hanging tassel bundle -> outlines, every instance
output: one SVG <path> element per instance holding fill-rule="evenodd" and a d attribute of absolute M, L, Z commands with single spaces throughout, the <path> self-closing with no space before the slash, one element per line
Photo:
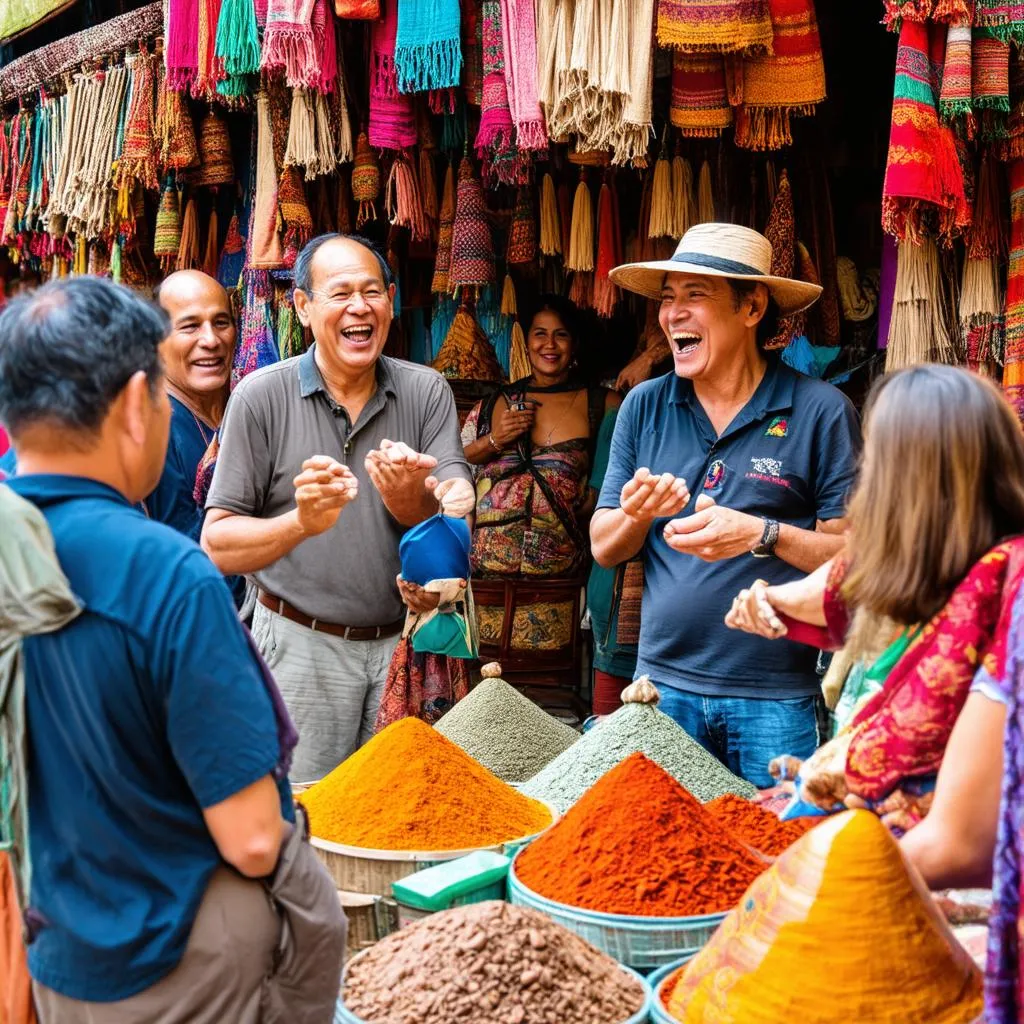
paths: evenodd
<path fill-rule="evenodd" d="M 434 294 L 447 295 L 450 291 L 450 272 L 455 205 L 454 166 L 450 162 L 446 174 L 440 213 L 438 243 L 431 289 Z"/>
<path fill-rule="evenodd" d="M 500 311 L 502 315 L 510 318 L 512 322 L 509 361 L 509 379 L 514 382 L 530 376 L 532 371 L 528 356 L 523 330 L 518 320 L 517 300 L 514 283 L 510 275 L 506 274 L 502 291 Z"/>
<path fill-rule="evenodd" d="M 275 159 L 269 97 L 264 90 L 257 95 L 255 192 L 251 221 L 249 265 L 255 269 L 273 269 L 281 266 L 282 252 L 278 228 L 278 179 Z"/>
<path fill-rule="evenodd" d="M 549 256 L 562 255 L 562 238 L 557 200 L 554 183 L 550 173 L 544 175 L 542 186 L 540 221 L 540 247 L 542 254 Z"/>
<path fill-rule="evenodd" d="M 601 185 L 598 203 L 598 215 L 597 257 L 594 282 L 593 307 L 600 317 L 609 318 L 613 315 L 619 299 L 619 289 L 609 278 L 610 270 L 622 263 L 621 238 L 617 207 L 617 196 L 607 181 Z"/>
<path fill-rule="evenodd" d="M 217 90 L 223 96 L 236 97 L 247 92 L 247 78 L 259 71 L 260 53 L 258 30 L 253 0 L 222 0 L 217 26 L 214 51 L 217 58 L 222 62 L 227 77 L 218 83 Z"/>
<path fill-rule="evenodd" d="M 178 192 L 169 177 L 164 184 L 156 218 L 153 245 L 153 253 L 160 261 L 162 267 L 167 273 L 177 258 L 182 236 Z"/>
<path fill-rule="evenodd" d="M 354 157 L 354 150 L 351 123 L 345 93 L 343 77 L 339 68 L 338 83 L 332 98 L 333 104 L 333 122 L 336 128 L 335 154 L 338 165 L 352 162 Z"/>
<path fill-rule="evenodd" d="M 182 224 L 178 251 L 176 255 L 175 270 L 196 269 L 200 261 L 200 245 L 198 215 L 194 199 L 189 199 L 186 205 Z"/>
<path fill-rule="evenodd" d="M 294 88 L 292 92 L 292 100 L 284 164 L 290 167 L 298 166 L 304 168 L 306 181 L 333 172 L 335 164 L 328 123 L 326 141 L 322 136 L 324 129 L 322 125 L 318 126 L 317 106 L 324 108 L 322 116 L 326 116 L 325 100 L 322 95 L 313 93 L 303 88 Z"/>
<path fill-rule="evenodd" d="M 955 363 L 957 349 L 948 329 L 948 309 L 941 278 L 939 254 L 934 239 L 924 238 L 919 246 L 908 240 L 899 244 L 895 297 L 886 353 L 886 372 L 925 362 Z"/>
<path fill-rule="evenodd" d="M 537 248 L 536 233 L 530 189 L 522 186 L 518 191 L 510 228 L 506 256 L 508 264 L 525 264 L 535 261 Z"/>
<path fill-rule="evenodd" d="M 155 73 L 155 59 L 142 50 L 133 61 L 131 104 L 128 115 L 124 135 L 124 146 L 118 163 L 116 187 L 128 186 L 134 180 L 138 180 L 145 188 L 154 190 L 158 188 L 157 167 L 159 160 L 159 152 L 154 127 Z"/>
<path fill-rule="evenodd" d="M 497 383 L 504 381 L 504 375 L 494 349 L 485 333 L 475 318 L 472 307 L 464 301 L 457 312 L 445 339 L 432 366 L 448 379 L 469 380 Z"/>
<path fill-rule="evenodd" d="M 664 145 L 654 167 L 648 237 L 655 238 L 665 236 L 674 238 L 677 218 L 674 203 L 672 181 L 672 169 Z"/>
<path fill-rule="evenodd" d="M 715 221 L 715 207 L 712 186 L 711 170 L 709 162 L 705 160 L 702 165 L 699 177 L 697 198 L 696 223 L 707 223 Z"/>
<path fill-rule="evenodd" d="M 787 171 L 783 170 L 779 178 L 771 211 L 764 233 L 772 245 L 772 255 L 770 271 L 773 276 L 788 278 L 793 277 L 796 254 L 795 213 L 792 192 Z M 780 319 L 777 332 L 764 347 L 767 351 L 786 347 L 803 329 L 805 318 L 803 312 Z"/>
<path fill-rule="evenodd" d="M 423 241 L 430 237 L 430 225 L 423 204 L 418 185 L 411 163 L 404 152 L 400 152 L 393 163 L 386 187 L 385 203 L 389 222 L 393 225 L 410 229 L 413 241 Z"/>
<path fill-rule="evenodd" d="M 586 178 L 586 170 L 581 172 L 573 204 L 568 255 L 566 259 L 566 269 L 581 272 L 589 272 L 594 270 L 594 240 L 593 209 L 590 191 Z"/>
<path fill-rule="evenodd" d="M 282 171 L 278 184 L 278 202 L 285 232 L 283 241 L 284 251 L 282 266 L 290 269 L 294 264 L 300 250 L 312 236 L 314 227 L 301 178 L 294 167 L 285 167 Z"/>
<path fill-rule="evenodd" d="M 207 227 L 205 248 L 201 264 L 202 271 L 211 277 L 216 277 L 218 269 L 218 219 L 215 207 L 211 212 Z"/>
<path fill-rule="evenodd" d="M 192 120 L 183 94 L 162 84 L 160 91 L 157 124 L 157 133 L 161 142 L 160 155 L 161 169 L 164 174 L 170 171 L 180 172 L 197 166 L 200 161 Z"/>
<path fill-rule="evenodd" d="M 672 202 L 675 220 L 672 238 L 679 240 L 696 221 L 695 202 L 693 192 L 693 174 L 690 162 L 677 153 L 672 163 Z"/>
<path fill-rule="evenodd" d="M 375 203 L 380 191 L 380 172 L 377 159 L 369 143 L 367 135 L 364 131 L 358 136 L 351 182 L 353 200 L 359 204 L 356 222 L 357 231 L 366 223 L 377 218 Z"/>
<path fill-rule="evenodd" d="M 571 217 L 572 205 L 567 182 L 563 179 L 559 184 L 557 189 L 558 217 L 561 234 L 561 250 L 564 258 L 568 256 L 571 232 Z"/>
<path fill-rule="evenodd" d="M 233 184 L 235 180 L 235 173 L 229 134 L 225 121 L 210 107 L 204 116 L 200 126 L 199 146 L 200 166 L 195 180 L 197 185 L 215 188 L 219 186 Z"/>
<path fill-rule="evenodd" d="M 452 290 L 469 288 L 476 289 L 495 282 L 494 250 L 482 186 L 468 158 L 463 158 L 459 170 L 452 241 L 452 252 L 449 282 Z"/>
<path fill-rule="evenodd" d="M 437 242 L 439 213 L 437 185 L 432 148 L 428 148 L 421 143 L 418 158 L 418 177 L 423 209 L 429 225 L 429 236 L 431 240 Z"/>

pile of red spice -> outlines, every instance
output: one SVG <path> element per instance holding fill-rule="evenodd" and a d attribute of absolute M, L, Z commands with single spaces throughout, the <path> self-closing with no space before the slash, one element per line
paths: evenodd
<path fill-rule="evenodd" d="M 768 856 L 778 856 L 823 819 L 819 817 L 803 817 L 782 821 L 776 815 L 755 803 L 732 794 L 726 794 L 707 803 L 705 809 L 718 818 L 731 833 L 743 842 Z"/>
<path fill-rule="evenodd" d="M 671 776 L 641 753 L 633 754 L 603 776 L 554 826 L 537 839 L 516 858 L 515 871 L 520 881 L 533 892 L 560 903 L 601 912 L 641 916 L 680 917 L 726 912 L 739 902 L 747 888 L 765 867 L 750 851 Z"/>

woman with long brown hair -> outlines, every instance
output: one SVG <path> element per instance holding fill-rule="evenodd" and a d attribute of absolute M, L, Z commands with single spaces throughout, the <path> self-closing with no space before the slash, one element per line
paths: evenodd
<path fill-rule="evenodd" d="M 1017 418 L 994 385 L 967 370 L 925 364 L 887 376 L 876 385 L 866 409 L 865 446 L 859 480 L 850 504 L 848 541 L 844 553 L 804 580 L 773 588 L 757 581 L 735 599 L 726 624 L 768 637 L 816 638 L 807 628 L 818 626 L 823 645 L 850 649 L 870 668 L 854 685 L 859 689 L 847 725 L 800 768 L 800 795 L 826 810 L 838 805 L 870 806 L 903 830 L 917 822 L 931 804 L 935 778 L 958 716 L 977 717 L 978 736 L 994 737 L 998 753 L 1002 710 L 985 708 L 986 683 L 1003 677 L 1010 610 L 1024 574 L 1024 441 Z M 978 799 L 971 812 L 995 822 L 999 792 L 994 799 Z M 958 772 L 972 776 L 979 762 L 958 765 Z M 946 869 L 936 862 L 926 873 L 938 878 Z M 941 789 L 933 795 L 937 811 L 944 798 Z M 920 850 L 922 866 L 933 851 Z"/>

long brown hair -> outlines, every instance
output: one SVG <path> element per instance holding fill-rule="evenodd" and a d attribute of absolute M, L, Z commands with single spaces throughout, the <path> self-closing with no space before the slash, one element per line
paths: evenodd
<path fill-rule="evenodd" d="M 858 484 L 850 502 L 850 569 L 843 592 L 850 604 L 875 619 L 888 618 L 904 626 L 932 619 L 975 563 L 1001 540 L 1024 532 L 1024 435 L 1013 412 L 993 383 L 963 369 L 930 364 L 905 369 L 880 379 L 868 400 L 865 423 L 865 446 Z"/>

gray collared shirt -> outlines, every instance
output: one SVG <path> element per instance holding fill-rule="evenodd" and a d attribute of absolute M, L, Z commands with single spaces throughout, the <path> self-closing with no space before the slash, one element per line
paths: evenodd
<path fill-rule="evenodd" d="M 453 393 L 442 376 L 430 368 L 382 356 L 377 363 L 377 388 L 354 424 L 328 393 L 315 362 L 313 346 L 305 354 L 256 371 L 242 380 L 233 392 L 221 430 L 219 455 L 206 506 L 267 520 L 296 508 L 293 481 L 306 458 L 327 454 L 348 466 L 359 480 L 359 497 L 344 508 L 336 525 L 322 535 L 303 541 L 288 555 L 254 575 L 259 585 L 311 617 L 352 626 L 374 626 L 394 622 L 404 614 L 394 578 L 401 572 L 397 546 L 405 529 L 392 518 L 364 468 L 365 456 L 387 437 L 438 459 L 437 478 L 472 478 L 463 453 Z"/>

